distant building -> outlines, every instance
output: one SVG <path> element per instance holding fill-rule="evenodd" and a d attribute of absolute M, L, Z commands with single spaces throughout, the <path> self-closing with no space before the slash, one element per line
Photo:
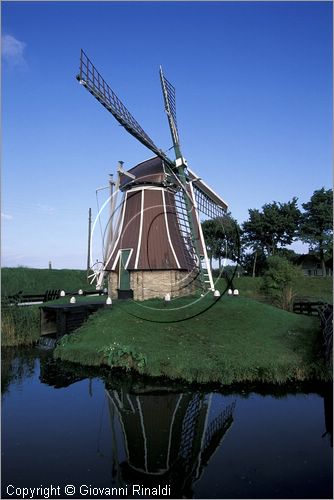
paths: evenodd
<path fill-rule="evenodd" d="M 323 273 L 321 261 L 319 257 L 314 254 L 308 253 L 310 254 L 303 254 L 299 256 L 299 257 L 296 263 L 300 265 L 305 276 L 317 276 L 322 277 Z M 326 276 L 332 276 L 333 272 L 333 264 L 332 259 L 328 259 L 325 261 L 326 269 Z"/>

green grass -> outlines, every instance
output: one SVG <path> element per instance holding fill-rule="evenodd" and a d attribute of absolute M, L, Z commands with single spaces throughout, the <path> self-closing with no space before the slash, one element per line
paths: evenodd
<path fill-rule="evenodd" d="M 310 277 L 304 276 L 298 280 L 295 291 L 296 298 L 307 298 L 315 300 L 323 300 L 330 303 L 333 303 L 333 281 L 332 277 Z M 264 301 L 266 300 L 264 295 L 261 291 L 262 279 L 261 277 L 244 277 L 234 278 L 233 282 L 235 287 L 238 288 L 242 297 L 255 298 L 253 299 Z M 222 292 L 226 287 L 226 282 L 224 279 L 220 279 L 217 284 L 217 286 Z"/>
<path fill-rule="evenodd" d="M 88 285 L 86 277 L 86 271 L 82 270 L 63 269 L 59 270 L 55 269 L 39 269 L 23 267 L 15 268 L 3 268 L 1 272 L 1 290 L 2 296 L 9 295 L 13 295 L 21 291 L 25 294 L 41 294 L 50 289 L 60 289 L 71 292 L 77 291 L 81 288 L 85 290 L 94 289 L 94 286 Z"/>
<path fill-rule="evenodd" d="M 107 296 L 103 295 L 95 295 L 91 296 L 87 295 L 88 296 L 81 295 L 77 295 L 75 296 L 76 302 L 76 304 L 80 304 L 91 303 L 97 302 L 106 301 Z M 54 301 L 48 301 L 43 303 L 43 306 L 45 306 L 57 304 L 63 305 L 64 304 L 70 304 L 70 302 L 71 296 L 69 295 L 64 297 L 60 297 Z"/>
<path fill-rule="evenodd" d="M 332 304 L 333 302 L 333 277 L 308 277 L 304 276 L 298 283 L 296 291 L 297 298 L 308 298 L 317 300 L 320 299 Z"/>
<path fill-rule="evenodd" d="M 316 379 L 325 380 L 329 376 L 318 354 L 319 323 L 318 319 L 290 313 L 250 299 L 225 297 L 215 303 L 211 297 L 207 297 L 190 306 L 191 298 L 176 299 L 166 308 L 162 301 L 152 300 L 139 305 L 133 302 L 115 302 L 111 310 L 100 311 L 93 316 L 76 333 L 64 337 L 55 351 L 55 357 L 65 360 L 93 366 L 104 365 L 134 370 L 140 374 L 182 380 L 189 382 L 230 384 L 240 382 L 260 382 L 281 383 Z"/>
<path fill-rule="evenodd" d="M 238 277 L 240 278 L 235 277 L 233 281 L 234 286 L 238 289 L 242 297 L 252 298 L 258 300 L 264 300 L 264 296 L 261 292 L 262 278 L 258 277 L 253 278 L 247 277 Z M 226 280 L 221 278 L 216 284 L 216 286 L 222 293 L 226 289 L 227 285 Z"/>

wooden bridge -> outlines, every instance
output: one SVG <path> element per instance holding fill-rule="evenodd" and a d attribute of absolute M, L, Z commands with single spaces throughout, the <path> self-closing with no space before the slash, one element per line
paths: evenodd
<path fill-rule="evenodd" d="M 91 314 L 102 308 L 107 307 L 105 296 L 98 301 L 72 304 L 60 304 L 56 303 L 43 306 L 40 306 L 40 314 L 41 336 L 45 335 L 54 336 L 58 338 L 73 331 L 81 326 L 88 318 Z"/>
<path fill-rule="evenodd" d="M 64 296 L 86 296 L 85 302 L 78 302 L 74 304 L 68 303 L 60 303 L 56 300 L 61 297 L 61 290 L 50 289 L 41 294 L 25 294 L 21 291 L 14 295 L 6 296 L 2 296 L 2 307 L 11 307 L 30 306 L 40 304 L 40 335 L 58 338 L 68 333 L 72 332 L 79 327 L 88 319 L 89 315 L 95 312 L 102 307 L 111 307 L 106 305 L 106 298 L 105 294 L 102 290 L 98 291 L 66 292 Z M 97 295 L 102 296 L 99 298 L 94 297 L 90 302 L 88 296 L 95 296 Z"/>

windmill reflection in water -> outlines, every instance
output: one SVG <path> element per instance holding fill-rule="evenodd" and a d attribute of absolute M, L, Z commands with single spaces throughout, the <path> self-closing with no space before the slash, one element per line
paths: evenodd
<path fill-rule="evenodd" d="M 137 394 L 125 393 L 121 390 L 106 390 L 109 407 L 113 437 L 114 454 L 113 473 L 117 487 L 140 484 L 146 487 L 170 486 L 171 498 L 191 498 L 193 494 L 193 484 L 200 479 L 205 467 L 221 443 L 227 431 L 232 424 L 235 402 L 228 405 L 214 418 L 210 417 L 212 394 L 207 395 L 200 393 L 153 393 Z M 126 460 L 122 460 L 122 444 L 125 449 Z M 122 435 L 123 443 L 119 443 L 119 436 Z M 121 427 L 121 434 L 115 430 Z"/>

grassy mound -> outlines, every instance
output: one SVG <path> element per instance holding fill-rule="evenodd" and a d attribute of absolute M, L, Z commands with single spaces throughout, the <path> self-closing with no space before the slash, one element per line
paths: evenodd
<path fill-rule="evenodd" d="M 64 337 L 55 351 L 55 357 L 65 360 L 93 366 L 102 365 L 131 369 L 146 375 L 184 380 L 188 382 L 231 384 L 237 382 L 260 382 L 281 383 L 298 380 L 327 379 L 327 371 L 318 355 L 319 319 L 293 314 L 247 298 L 224 297 L 217 301 L 210 297 L 195 300 L 188 297 L 175 300 L 166 307 L 161 300 L 151 300 L 140 304 L 132 302 L 115 302 L 111 309 L 98 312 L 73 334 Z"/>

